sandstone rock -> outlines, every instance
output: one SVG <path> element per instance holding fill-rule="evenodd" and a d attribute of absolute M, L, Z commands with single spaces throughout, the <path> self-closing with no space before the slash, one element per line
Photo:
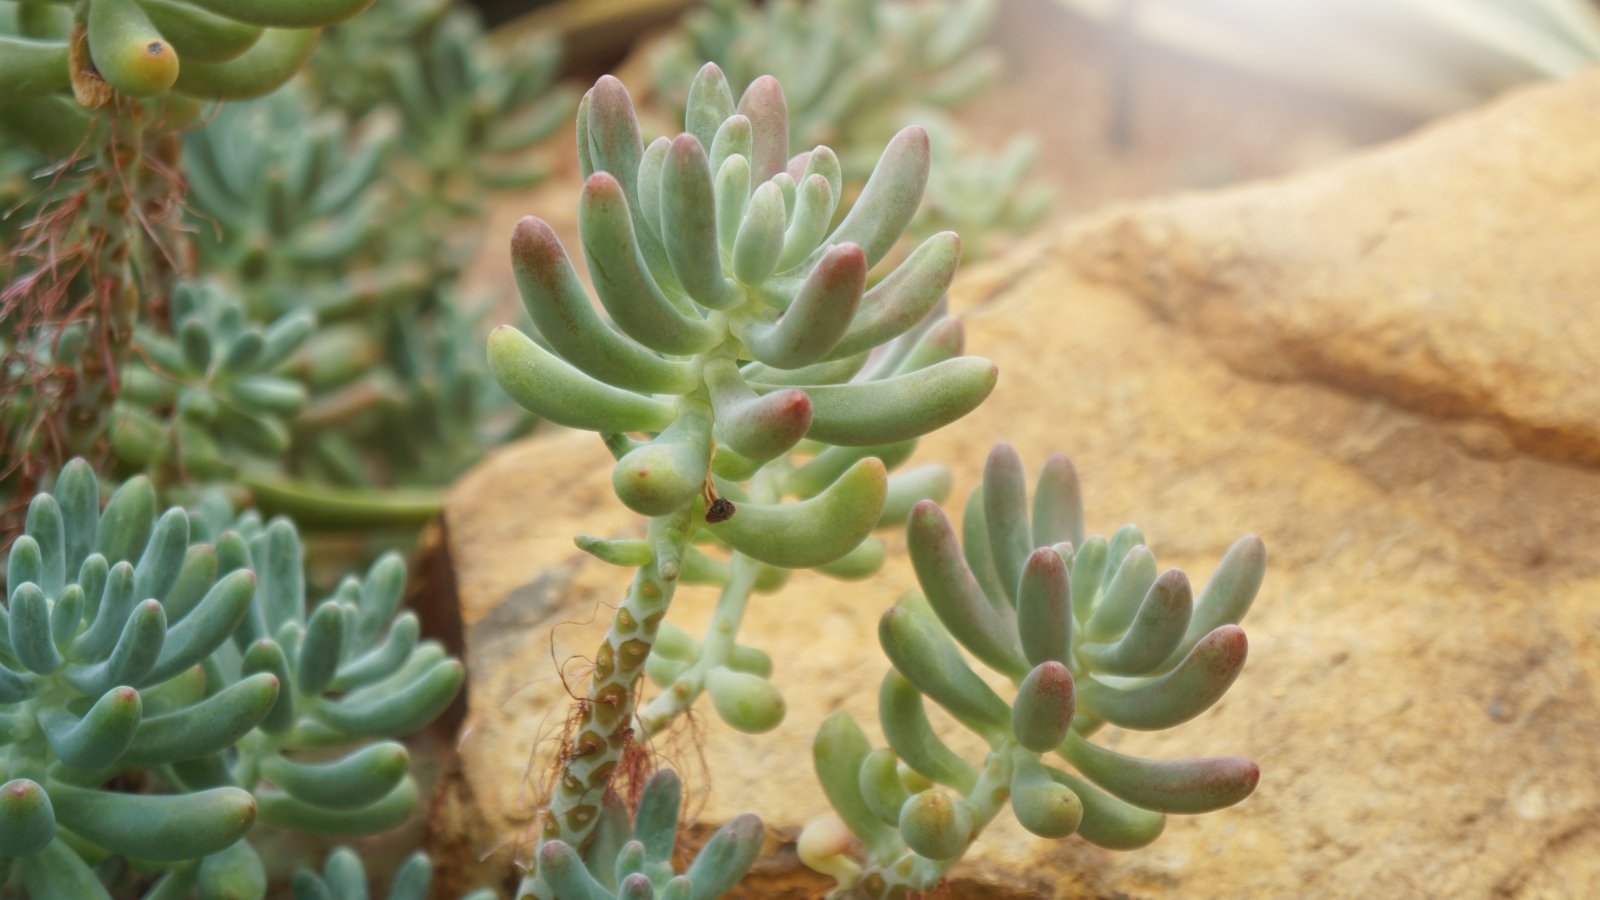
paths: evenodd
<path fill-rule="evenodd" d="M 1488 111 L 1439 124 L 1424 134 L 1311 175 L 1128 210 L 1074 234 L 1063 253 L 1090 279 L 1131 294 L 1185 334 L 1201 339 L 1231 365 L 1259 378 L 1317 380 L 1360 395 L 1378 396 L 1436 418 L 1468 423 L 1467 434 L 1498 430 L 1512 447 L 1537 456 L 1592 465 L 1600 459 L 1600 304 L 1593 302 L 1600 279 L 1600 206 L 1593 112 L 1600 103 L 1600 69 L 1567 84 L 1526 91 Z"/>
<path fill-rule="evenodd" d="M 1246 672 L 1217 709 L 1171 733 L 1116 735 L 1114 747 L 1149 757 L 1245 753 L 1263 766 L 1259 790 L 1238 808 L 1192 819 L 1175 816 L 1155 846 L 1125 855 L 1028 837 L 1003 815 L 954 874 L 950 897 L 1600 896 L 1600 557 L 1593 545 L 1600 528 L 1600 317 L 1590 295 L 1600 281 L 1599 76 L 1535 90 L 1400 144 L 1301 179 L 1129 209 L 1061 232 L 1031 256 L 967 279 L 954 305 L 966 315 L 970 350 L 1001 362 L 1001 383 L 985 408 L 924 442 L 918 459 L 948 461 L 965 496 L 992 441 L 1010 439 L 1033 468 L 1053 449 L 1072 454 L 1083 476 L 1092 529 L 1139 521 L 1162 560 L 1202 580 L 1238 533 L 1257 531 L 1269 546 L 1269 575 L 1246 626 L 1253 644 Z M 459 772 L 441 801 L 441 825 L 463 843 L 440 863 L 455 878 L 506 867 L 532 816 L 539 778 L 566 705 L 557 662 L 589 652 L 628 574 L 582 557 L 569 541 L 578 530 L 606 536 L 637 532 L 639 523 L 610 495 L 608 455 L 592 435 L 554 434 L 498 452 L 453 490 L 440 543 L 459 588 L 471 687 Z M 810 772 L 809 741 L 822 716 L 842 706 L 875 732 L 875 687 L 886 665 L 875 641 L 875 619 L 913 579 L 899 545 L 883 573 L 848 587 L 802 572 L 779 594 L 753 603 L 742 640 L 771 651 L 790 714 L 779 730 L 759 738 L 733 734 L 711 715 L 659 750 L 704 797 L 697 821 L 708 827 L 748 808 L 766 819 L 774 848 L 747 885 L 748 897 L 819 896 L 825 883 L 801 871 L 786 841 L 825 806 Z M 670 618 L 694 632 L 709 619 L 713 593 L 685 587 Z M 581 658 L 564 667 L 568 679 L 582 679 Z"/>

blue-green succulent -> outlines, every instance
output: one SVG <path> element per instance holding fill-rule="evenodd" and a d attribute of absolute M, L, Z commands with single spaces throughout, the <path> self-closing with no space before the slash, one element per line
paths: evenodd
<path fill-rule="evenodd" d="M 430 2 L 388 5 L 340 28 L 319 56 L 318 71 L 340 70 L 340 77 L 314 77 L 306 90 L 282 91 L 264 100 L 227 107 L 185 139 L 203 260 L 213 269 L 230 272 L 254 322 L 309 309 L 321 323 L 289 366 L 309 389 L 309 398 L 290 424 L 291 441 L 281 467 L 245 481 L 260 502 L 324 527 L 410 526 L 438 509 L 434 491 L 493 446 L 533 424 L 489 380 L 480 356 L 482 302 L 461 296 L 456 285 L 476 242 L 484 195 L 499 186 L 532 183 L 544 174 L 529 151 L 558 126 L 572 106 L 567 92 L 553 83 L 560 52 L 548 37 L 539 37 L 510 55 L 489 48 L 472 13 Z"/>
<path fill-rule="evenodd" d="M 19 111 L 25 116 L 49 103 L 49 110 L 77 122 L 65 100 L 89 108 L 107 107 L 116 95 L 132 101 L 176 95 L 210 100 L 261 96 L 281 86 L 303 66 L 324 26 L 355 16 L 372 0 L 300 0 L 270 4 L 259 0 L 201 0 L 195 4 L 173 0 L 94 0 L 69 8 L 26 2 L 12 4 L 0 35 L 0 110 Z"/>
<path fill-rule="evenodd" d="M 796 146 L 829 145 L 838 152 L 844 178 L 844 209 L 870 171 L 880 146 L 899 129 L 914 122 L 928 129 L 941 150 L 931 161 L 924 206 L 909 225 L 908 234 L 919 239 L 946 229 L 960 232 L 968 259 L 981 255 L 999 237 L 1025 234 L 1053 203 L 1053 192 L 1030 172 L 1034 155 L 1028 138 L 1018 136 L 997 155 L 982 151 L 944 111 L 979 96 L 994 83 L 1000 69 L 997 51 L 982 44 L 997 11 L 994 0 L 934 0 L 927 2 L 852 0 L 784 1 L 758 4 L 745 0 L 714 0 L 686 15 L 679 28 L 653 55 L 655 102 L 674 111 L 686 108 L 695 69 L 707 59 L 718 64 L 737 92 L 764 75 L 776 77 L 786 88 L 791 140 Z"/>
<path fill-rule="evenodd" d="M 746 875 L 763 846 L 764 828 L 755 815 L 739 815 L 715 830 L 683 873 L 674 870 L 681 799 L 681 782 L 672 770 L 660 770 L 646 781 L 633 814 L 614 792 L 607 793 L 592 837 L 583 853 L 560 840 L 545 841 L 539 852 L 539 868 L 560 900 L 707 900 L 724 896 Z"/>
<path fill-rule="evenodd" d="M 824 722 L 813 746 L 817 775 L 836 815 L 811 824 L 799 844 L 803 860 L 839 880 L 839 895 L 881 897 L 934 889 L 1007 802 L 1021 826 L 1040 837 L 1059 839 L 1075 834 L 1102 847 L 1124 850 L 1144 846 L 1160 836 L 1167 814 L 1201 814 L 1238 803 L 1255 790 L 1258 765 L 1238 756 L 1160 762 L 1128 756 L 1091 742 L 1104 724 L 1135 730 L 1164 730 L 1202 714 L 1221 697 L 1243 669 L 1247 640 L 1239 626 L 1262 582 L 1266 554 L 1258 537 L 1243 537 L 1231 548 L 1196 599 L 1182 570 L 1160 572 L 1139 528 L 1128 524 L 1108 538 L 1086 534 L 1076 470 L 1063 455 L 1050 458 L 1038 479 L 1030 505 L 1022 462 L 1010 445 L 998 444 L 987 460 L 982 486 L 968 498 L 961 537 L 935 502 L 918 502 L 908 515 L 908 547 L 921 589 L 904 597 L 880 619 L 879 640 L 892 665 L 879 694 L 879 716 L 888 747 L 875 749 L 849 714 L 838 712 Z M 923 700 L 931 700 L 990 748 L 977 766 L 950 749 L 931 726 Z M 1009 681 L 1015 691 L 1007 701 L 969 665 L 966 653 Z"/>
<path fill-rule="evenodd" d="M 348 847 L 338 847 L 329 854 L 320 873 L 308 868 L 302 868 L 293 876 L 292 889 L 295 900 L 369 900 L 375 896 L 370 889 L 368 876 L 360 856 Z M 408 857 L 392 874 L 387 900 L 428 900 L 433 875 L 431 862 L 425 854 L 418 852 Z"/>
<path fill-rule="evenodd" d="M 290 446 L 289 422 L 305 405 L 308 393 L 302 381 L 283 371 L 316 327 L 316 317 L 308 310 L 283 313 L 260 327 L 252 322 L 239 299 L 214 283 L 187 282 L 171 292 L 166 329 L 142 322 L 137 328 L 132 359 L 123 373 L 125 382 L 115 404 L 108 437 L 120 464 L 135 472 L 149 472 L 164 483 L 227 478 L 252 460 L 271 462 L 280 459 Z"/>
<path fill-rule="evenodd" d="M 393 740 L 424 727 L 450 703 L 462 683 L 462 667 L 433 642 L 421 640 L 416 615 L 400 611 L 405 565 L 394 555 L 379 560 L 363 579 L 348 578 L 322 603 L 308 604 L 298 535 L 285 519 L 264 523 L 253 512 L 237 518 L 223 498 L 211 494 L 192 513 L 176 506 L 159 513 L 155 488 L 143 476 L 124 483 L 102 507 L 98 480 L 81 459 L 62 470 L 51 492 L 36 495 L 6 564 L 7 610 L 0 617 L 0 727 L 5 783 L 0 789 L 0 854 L 27 894 L 40 900 L 107 896 L 95 869 L 115 859 L 156 882 L 149 897 L 261 897 L 266 892 L 264 866 L 246 838 L 255 821 L 318 835 L 370 834 L 397 826 L 413 812 L 419 799 L 405 747 Z"/>
<path fill-rule="evenodd" d="M 369 878 L 360 856 L 348 847 L 337 847 L 329 854 L 320 873 L 308 868 L 297 870 L 292 882 L 294 900 L 376 900 L 379 895 L 370 888 Z M 418 852 L 410 855 L 390 874 L 388 891 L 382 896 L 390 900 L 427 900 L 436 895 L 432 894 L 433 866 L 426 854 Z M 492 889 L 485 888 L 463 895 L 461 900 L 495 900 L 496 894 Z"/>
<path fill-rule="evenodd" d="M 430 354 L 442 341 L 446 352 L 460 336 L 448 330 L 424 338 L 418 332 L 457 314 L 452 307 L 441 311 L 434 292 L 453 278 L 456 269 L 441 270 L 435 254 L 417 256 L 397 245 L 395 222 L 404 220 L 410 200 L 384 173 L 396 156 L 394 122 L 375 121 L 353 131 L 334 113 L 316 113 L 301 92 L 282 92 L 264 100 L 229 106 L 186 138 L 185 158 L 193 175 L 193 206 L 200 214 L 201 252 L 209 267 L 231 274 L 246 298 L 246 311 L 253 322 L 289 314 L 315 314 L 319 324 L 285 368 L 307 387 L 308 396 L 285 435 L 278 472 L 347 487 L 406 480 L 403 472 L 386 473 L 365 450 L 404 446 L 416 457 L 440 448 L 432 442 L 420 446 L 382 434 L 390 425 L 416 414 L 416 398 L 431 391 Z"/>
<path fill-rule="evenodd" d="M 23 505 L 41 480 L 74 454 L 101 460 L 116 418 L 113 407 L 134 353 L 135 327 L 159 322 L 173 284 L 189 272 L 188 231 L 181 213 L 185 201 L 179 134 L 200 122 L 211 101 L 257 97 L 278 89 L 304 65 L 324 27 L 359 14 L 372 0 L 86 0 L 73 4 L 0 0 L 0 133 L 8 147 L 27 147 L 35 173 L 27 215 L 0 255 L 7 365 L 0 367 L 0 444 L 9 462 L 0 481 L 0 507 L 6 511 L 5 534 L 15 533 L 8 514 Z M 56 340 L 81 325 L 90 352 L 63 354 Z"/>
<path fill-rule="evenodd" d="M 204 125 L 184 135 L 184 161 L 200 262 L 204 269 L 232 280 L 254 322 L 291 312 L 312 312 L 328 325 L 421 292 L 430 283 L 422 264 L 387 265 L 381 248 L 387 222 L 401 203 L 398 191 L 383 175 L 393 161 L 397 127 L 392 115 L 375 114 L 352 124 L 336 113 L 316 111 L 305 91 L 292 86 L 260 100 L 222 105 Z"/>
<path fill-rule="evenodd" d="M 991 361 L 961 354 L 962 328 L 939 311 L 959 261 L 959 239 L 951 232 L 930 236 L 901 261 L 884 262 L 919 206 L 931 157 L 926 132 L 911 126 L 891 139 L 854 207 L 837 220 L 843 176 L 837 155 L 823 145 L 791 157 L 784 93 L 773 78 L 756 79 L 737 101 L 722 71 L 708 63 L 692 84 L 683 133 L 644 144 L 628 92 L 616 78 L 603 77 L 580 103 L 577 134 L 584 184 L 579 213 L 583 250 L 603 314 L 594 308 L 553 228 L 532 216 L 519 223 L 512 237 L 513 271 L 539 340 L 504 326 L 489 336 L 490 369 L 511 397 L 544 420 L 600 433 L 616 460 L 612 487 L 626 506 L 651 519 L 644 540 L 579 537 L 579 546 L 602 560 L 639 570 L 601 649 L 544 821 L 544 838 L 585 848 L 627 741 L 661 731 L 705 691 L 724 720 L 746 732 L 768 731 L 785 712 L 764 654 L 735 642 L 751 591 L 777 587 L 786 569 L 819 568 L 847 578 L 871 572 L 883 555 L 870 533 L 923 497 L 940 496 L 949 485 L 942 470 L 911 470 L 890 480 L 887 469 L 906 460 L 916 438 L 967 414 L 990 393 L 997 376 Z M 662 623 L 679 581 L 722 586 L 717 618 L 704 643 Z M 668 689 L 641 712 L 636 683 L 660 633 L 667 641 L 651 671 Z M 535 871 L 523 891 L 552 896 Z"/>

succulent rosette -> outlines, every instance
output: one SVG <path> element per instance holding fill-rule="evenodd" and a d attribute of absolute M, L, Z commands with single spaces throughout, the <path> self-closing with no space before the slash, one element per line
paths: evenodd
<path fill-rule="evenodd" d="M 961 537 L 935 502 L 919 502 L 908 515 L 908 546 L 921 590 L 908 593 L 880 619 L 879 640 L 893 667 L 882 682 L 878 716 L 889 747 L 873 749 L 859 725 L 843 711 L 825 720 L 813 744 L 817 774 L 835 814 L 808 825 L 799 842 L 803 860 L 838 879 L 840 895 L 883 897 L 933 889 L 1005 805 L 1027 831 L 1052 840 L 1075 835 L 1117 851 L 1145 846 L 1161 835 L 1168 814 L 1200 814 L 1239 803 L 1255 789 L 1260 769 L 1249 759 L 1230 756 L 1170 761 L 1135 758 L 1098 745 L 1091 739 L 1104 724 L 1145 731 L 1171 728 L 1205 712 L 1227 691 L 1244 667 L 1247 644 L 1239 625 L 1264 578 L 1265 548 L 1254 535 L 1235 542 L 1197 597 L 1181 569 L 1160 571 L 1140 529 L 1128 524 L 1108 538 L 1086 534 L 1077 473 L 1066 456 L 1052 456 L 1039 475 L 1030 505 L 1023 465 L 1012 447 L 1000 443 L 988 458 L 981 487 L 968 498 Z M 966 761 L 937 735 L 926 712 L 928 699 L 990 748 L 979 766 Z M 1011 683 L 1007 701 L 968 662 L 969 656 Z"/>
<path fill-rule="evenodd" d="M 89 465 L 77 459 L 58 474 L 53 491 L 36 495 L 6 563 L 7 608 L 0 618 L 0 743 L 6 750 L 0 798 L 0 853 L 28 895 L 44 900 L 109 896 L 92 866 L 120 856 L 137 872 L 158 877 L 151 896 L 262 897 L 266 889 L 264 865 L 246 838 L 254 822 L 319 835 L 365 835 L 396 827 L 415 810 L 419 796 L 404 746 L 393 740 L 426 726 L 456 696 L 464 672 L 435 642 L 421 640 L 416 615 L 400 611 L 405 567 L 396 555 L 378 560 L 364 579 L 348 578 L 322 603 L 308 605 L 299 536 L 286 519 L 265 523 L 252 513 L 236 518 L 226 501 L 213 494 L 192 512 L 176 506 L 158 514 L 155 489 L 143 476 L 124 483 L 101 508 L 100 487 Z"/>

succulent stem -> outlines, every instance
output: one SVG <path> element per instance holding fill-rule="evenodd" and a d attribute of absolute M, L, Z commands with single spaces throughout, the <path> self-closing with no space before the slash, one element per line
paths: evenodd
<path fill-rule="evenodd" d="M 689 709 L 704 690 L 706 675 L 712 668 L 728 664 L 735 645 L 735 640 L 762 564 L 741 553 L 733 552 L 731 556 L 729 580 L 721 592 L 712 620 L 708 627 L 700 656 L 671 686 L 648 702 L 639 714 L 642 737 L 652 737 L 665 731 L 677 717 Z"/>
<path fill-rule="evenodd" d="M 932 859 L 908 850 L 887 865 L 864 867 L 859 882 L 872 885 L 875 896 L 897 896 L 903 893 L 915 893 L 933 890 L 944 880 L 949 870 L 962 859 L 961 855 L 943 860 Z M 1014 764 L 1013 745 L 998 747 L 989 753 L 974 785 L 958 802 L 968 810 L 971 824 L 968 842 L 973 841 L 1006 804 L 1010 796 L 1010 784 Z"/>
<path fill-rule="evenodd" d="M 569 741 L 562 750 L 561 769 L 547 803 L 540 844 L 557 839 L 574 847 L 582 847 L 596 825 L 605 794 L 627 746 L 635 739 L 633 728 L 640 676 L 677 586 L 681 559 L 696 525 L 697 500 L 649 521 L 647 541 L 652 549 L 652 559 L 638 569 L 597 653 L 587 692 Z M 535 874 L 528 875 L 519 887 L 517 897 L 555 898 L 552 889 Z"/>
<path fill-rule="evenodd" d="M 101 458 L 114 433 L 112 412 L 133 347 L 135 321 L 163 308 L 171 283 L 188 268 L 187 237 L 172 215 L 181 203 L 177 145 L 165 112 L 121 96 L 99 112 L 60 168 L 60 185 L 9 246 L 0 251 L 0 269 L 8 283 L 0 289 L 0 303 L 16 313 L 6 325 L 12 341 L 0 379 L 0 452 L 19 476 L 0 486 L 0 508 L 26 499 L 43 475 L 75 454 Z M 21 522 L 4 524 L 7 533 Z"/>
<path fill-rule="evenodd" d="M 126 196 L 113 187 L 96 193 L 89 218 L 88 243 L 97 249 L 98 259 L 91 265 L 95 306 L 103 316 L 98 329 L 104 341 L 100 351 L 85 354 L 79 390 L 74 393 L 66 408 L 67 448 L 74 454 L 88 453 L 99 438 L 116 391 L 117 373 L 122 369 L 133 334 L 133 321 L 139 310 L 139 292 L 135 274 L 141 230 L 126 227 L 116 207 L 136 199 L 142 179 L 143 127 L 138 116 L 107 118 L 107 144 L 98 163 L 110 162 L 106 170 L 122 174 Z"/>

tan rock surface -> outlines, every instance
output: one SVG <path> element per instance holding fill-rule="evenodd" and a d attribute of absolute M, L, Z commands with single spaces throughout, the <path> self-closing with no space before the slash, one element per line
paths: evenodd
<path fill-rule="evenodd" d="M 1445 122 L 1420 136 L 1311 175 L 1129 210 L 1073 236 L 1066 253 L 1089 278 L 1133 293 L 1163 320 L 1204 341 L 1230 363 L 1253 375 L 1276 379 L 1304 378 L 1331 383 L 1359 394 L 1382 396 L 1430 416 L 1467 421 L 1498 430 L 1519 450 L 1553 459 L 1600 465 L 1600 239 L 1600 162 L 1594 113 L 1600 106 L 1600 69 L 1563 87 L 1526 91 L 1484 113 Z"/>
<path fill-rule="evenodd" d="M 1054 449 L 1072 454 L 1083 476 L 1092 529 L 1139 521 L 1161 559 L 1202 580 L 1238 533 L 1257 531 L 1269 546 L 1269 575 L 1246 626 L 1254 646 L 1244 675 L 1214 711 L 1170 733 L 1116 735 L 1113 746 L 1146 756 L 1246 753 L 1262 763 L 1261 787 L 1240 807 L 1198 818 L 1175 817 L 1155 846 L 1125 855 L 1029 838 L 1003 816 L 957 870 L 949 897 L 1600 897 L 1600 579 L 1600 398 L 1594 347 L 1600 323 L 1592 297 L 1600 275 L 1600 76 L 1563 86 L 1542 88 L 1399 145 L 1303 179 L 1135 208 L 1065 231 L 1033 256 L 962 280 L 970 350 L 1001 362 L 1001 383 L 985 408 L 924 442 L 918 459 L 949 461 L 963 497 L 993 440 L 1012 440 L 1032 468 Z M 566 704 L 553 661 L 588 652 L 628 574 L 585 558 L 570 545 L 572 533 L 624 534 L 638 526 L 610 495 L 608 456 L 592 435 L 557 435 L 506 449 L 468 476 L 452 494 L 443 544 L 460 594 L 472 683 L 460 774 L 441 801 L 442 824 L 464 836 L 445 871 L 504 868 L 533 810 L 536 742 L 555 733 Z M 790 716 L 772 735 L 733 735 L 707 711 L 698 741 L 680 740 L 664 752 L 704 794 L 698 821 L 710 825 L 747 808 L 761 813 L 780 842 L 825 808 L 810 771 L 809 740 L 822 716 L 843 706 L 875 732 L 874 691 L 886 664 L 875 642 L 876 617 L 913 579 L 899 547 L 882 574 L 850 587 L 801 572 L 782 593 L 754 603 L 742 639 L 772 652 Z M 751 881 L 748 896 L 819 896 L 823 882 L 797 874 L 792 852 L 778 845 Z M 686 587 L 670 617 L 693 632 L 709 618 L 712 592 Z"/>

